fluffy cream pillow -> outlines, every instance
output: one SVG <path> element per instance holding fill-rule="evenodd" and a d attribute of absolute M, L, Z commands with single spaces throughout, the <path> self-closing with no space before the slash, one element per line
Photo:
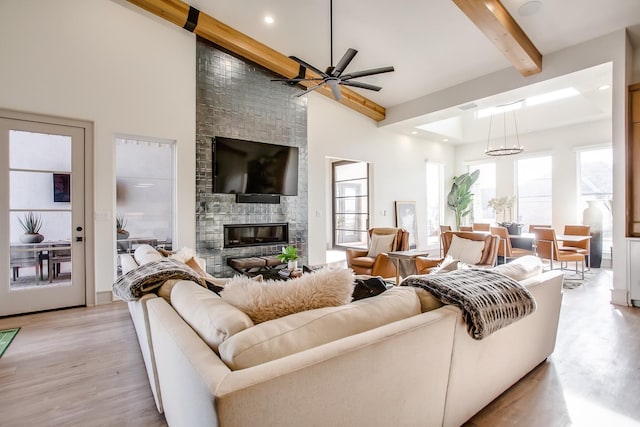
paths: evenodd
<path fill-rule="evenodd" d="M 269 280 L 262 282 L 258 282 L 247 277 L 237 276 L 231 279 L 226 285 L 221 294 L 222 299 L 246 313 L 255 324 L 306 310 L 340 305 L 350 303 L 354 285 L 354 276 L 351 270 L 335 270 L 323 269 L 316 272 L 305 274 L 299 278 L 286 281 L 279 281 Z"/>
<path fill-rule="evenodd" d="M 369 257 L 375 257 L 379 254 L 388 252 L 392 250 L 396 234 L 373 234 L 371 238 L 371 242 L 368 254 L 366 255 Z"/>
<path fill-rule="evenodd" d="M 462 238 L 454 234 L 452 238 L 451 244 L 447 254 L 456 260 L 463 262 L 463 263 L 475 265 L 482 259 L 482 252 L 485 246 L 485 242 Z"/>

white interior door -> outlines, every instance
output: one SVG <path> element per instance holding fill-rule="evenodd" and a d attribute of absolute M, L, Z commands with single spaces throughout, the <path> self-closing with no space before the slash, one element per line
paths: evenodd
<path fill-rule="evenodd" d="M 5 277 L 0 282 L 0 316 L 82 305 L 86 304 L 85 278 L 84 219 L 84 155 L 85 145 L 84 128 L 0 117 L 0 222 L 0 277 Z M 26 234 L 24 230 L 30 219 L 34 220 L 38 233 Z"/>

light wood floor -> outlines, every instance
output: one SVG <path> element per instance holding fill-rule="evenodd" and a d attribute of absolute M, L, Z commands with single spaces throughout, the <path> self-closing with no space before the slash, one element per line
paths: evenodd
<path fill-rule="evenodd" d="M 0 361 L 0 426 L 165 426 L 164 417 L 156 411 L 134 330 L 125 305 L 121 302 L 93 308 L 82 308 L 0 319 L 0 328 L 22 326 L 21 330 Z M 611 272 L 603 271 L 587 284 L 565 292 L 556 350 L 550 358 L 470 420 L 467 426 L 640 426 L 640 309 L 613 306 L 608 303 Z"/>

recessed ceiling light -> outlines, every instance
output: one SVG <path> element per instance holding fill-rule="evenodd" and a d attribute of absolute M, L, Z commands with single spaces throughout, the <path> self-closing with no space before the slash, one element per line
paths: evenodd
<path fill-rule="evenodd" d="M 264 22 L 269 25 L 274 23 L 274 18 L 272 16 L 268 15 L 267 14 L 264 18 Z"/>
<path fill-rule="evenodd" d="M 411 134 L 413 135 L 415 135 L 419 132 L 415 131 L 412 131 Z"/>
<path fill-rule="evenodd" d="M 541 1 L 537 1 L 535 0 L 533 1 L 529 1 L 524 3 L 519 7 L 518 12 L 521 16 L 531 16 L 535 14 L 541 10 L 543 5 Z"/>
<path fill-rule="evenodd" d="M 598 89 L 602 91 L 605 90 L 609 89 L 610 87 L 610 85 L 606 84 L 603 85 L 598 88 Z"/>
<path fill-rule="evenodd" d="M 447 142 L 450 140 L 446 138 L 442 140 L 444 141 L 442 142 Z"/>

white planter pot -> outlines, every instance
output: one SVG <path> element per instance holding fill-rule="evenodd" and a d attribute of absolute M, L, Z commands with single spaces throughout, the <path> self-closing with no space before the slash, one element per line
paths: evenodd
<path fill-rule="evenodd" d="M 297 260 L 290 260 L 292 261 L 288 261 L 288 270 L 291 271 L 295 270 L 297 267 Z"/>

